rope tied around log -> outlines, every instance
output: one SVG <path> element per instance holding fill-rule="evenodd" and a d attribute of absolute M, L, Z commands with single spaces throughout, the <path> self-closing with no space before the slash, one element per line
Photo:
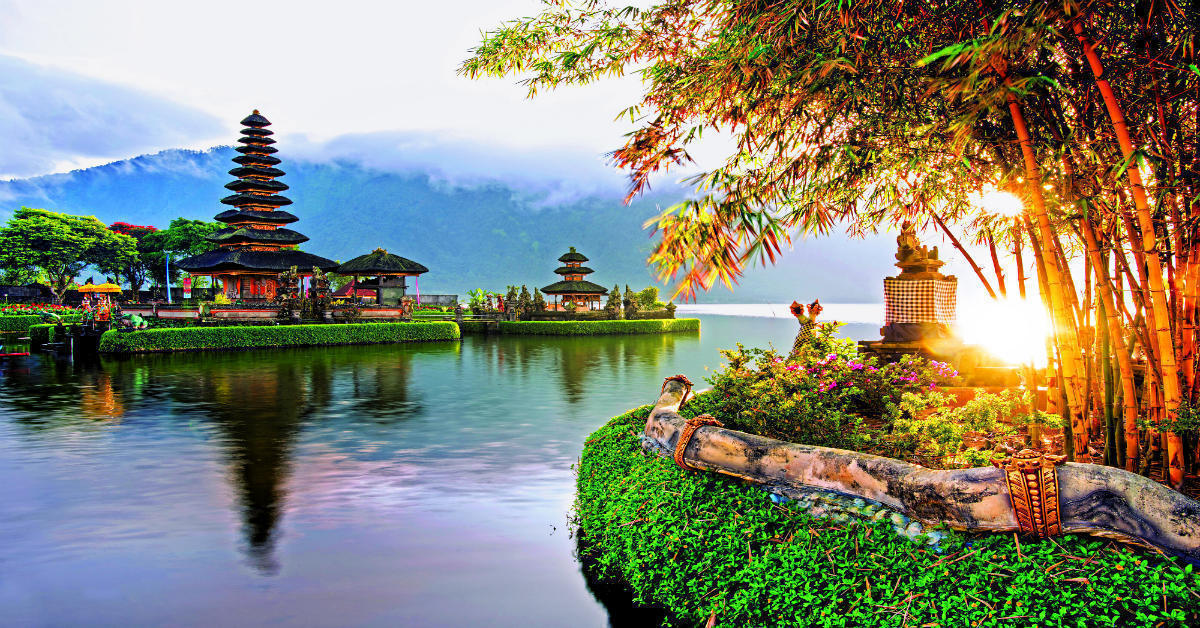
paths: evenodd
<path fill-rule="evenodd" d="M 684 393 L 679 403 L 679 407 L 682 408 L 690 396 L 693 385 L 689 378 L 682 374 L 676 374 L 678 375 L 670 376 L 665 378 L 660 391 L 660 396 L 665 393 L 668 383 L 672 381 L 677 381 L 684 385 L 685 389 Z"/>
<path fill-rule="evenodd" d="M 674 460 L 678 466 L 686 470 L 701 470 L 689 464 L 684 459 L 684 453 L 694 434 L 701 427 L 706 426 L 723 427 L 723 424 L 713 416 L 708 414 L 702 414 L 687 420 L 685 426 L 680 435 L 674 451 Z"/>

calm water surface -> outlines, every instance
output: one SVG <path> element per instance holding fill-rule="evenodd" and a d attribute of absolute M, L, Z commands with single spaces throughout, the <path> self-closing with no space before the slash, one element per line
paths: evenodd
<path fill-rule="evenodd" d="M 663 377 L 682 372 L 698 383 L 721 361 L 716 349 L 743 344 L 789 348 L 796 328 L 794 318 L 704 315 L 700 334 L 586 338 L 469 337 L 458 343 L 250 351 L 108 359 L 86 364 L 40 355 L 0 368 L 0 624 L 15 625 L 436 625 L 604 626 L 610 616 L 589 591 L 574 556 L 568 514 L 573 497 L 573 467 L 585 436 L 624 409 L 654 400 Z M 877 326 L 862 323 L 845 329 L 852 338 L 874 336 Z"/>

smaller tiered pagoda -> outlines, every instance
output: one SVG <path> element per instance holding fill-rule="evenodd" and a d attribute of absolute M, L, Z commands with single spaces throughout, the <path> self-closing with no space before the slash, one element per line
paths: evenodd
<path fill-rule="evenodd" d="M 286 174 L 275 167 L 282 161 L 275 156 L 273 132 L 265 128 L 272 123 L 256 110 L 240 122 L 243 126 L 236 151 L 240 154 L 232 159 L 238 165 L 228 173 L 238 178 L 224 186 L 235 193 L 220 200 L 233 208 L 215 215 L 215 219 L 228 225 L 207 237 L 218 245 L 218 249 L 180 260 L 178 267 L 194 276 L 211 276 L 230 299 L 266 300 L 273 299 L 278 289 L 278 275 L 294 266 L 300 277 L 311 276 L 315 267 L 326 273 L 336 268 L 338 262 L 294 249 L 296 245 L 308 240 L 307 236 L 282 226 L 298 221 L 297 217 L 278 208 L 293 202 L 277 193 L 288 189 L 287 185 L 274 179 Z"/>
<path fill-rule="evenodd" d="M 394 305 L 399 303 L 407 294 L 406 277 L 416 278 L 429 271 L 427 267 L 409 259 L 389 253 L 386 249 L 378 248 L 371 253 L 355 258 L 344 263 L 335 271 L 339 275 L 352 277 L 351 289 L 344 296 L 357 297 L 360 290 L 373 292 L 377 303 Z M 357 281 L 360 276 L 376 278 L 373 282 L 369 280 L 362 282 Z"/>
<path fill-rule="evenodd" d="M 569 251 L 557 259 L 564 264 L 553 272 L 562 276 L 562 280 L 542 288 L 542 293 L 555 296 L 554 309 L 558 309 L 567 303 L 574 303 L 577 308 L 600 309 L 600 302 L 602 297 L 607 294 L 607 289 L 597 284 L 584 280 L 584 276 L 595 272 L 590 268 L 581 265 L 589 261 L 587 257 L 576 251 L 575 247 L 570 247 Z"/>

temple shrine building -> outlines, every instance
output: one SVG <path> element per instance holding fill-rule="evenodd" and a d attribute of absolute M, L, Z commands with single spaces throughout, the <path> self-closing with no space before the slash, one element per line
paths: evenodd
<path fill-rule="evenodd" d="M 216 215 L 215 220 L 229 225 L 208 236 L 219 248 L 179 261 L 178 267 L 194 276 L 209 276 L 227 297 L 246 301 L 274 299 L 278 288 L 278 275 L 294 266 L 301 277 L 311 276 L 313 267 L 329 273 L 338 267 L 337 262 L 295 249 L 309 238 L 284 226 L 296 222 L 299 218 L 279 208 L 293 202 L 278 193 L 288 189 L 288 185 L 276 180 L 286 174 L 277 168 L 281 161 L 275 154 L 269 120 L 255 110 L 240 122 L 243 126 L 236 150 L 240 154 L 232 159 L 238 165 L 228 172 L 237 179 L 224 186 L 234 193 L 221 199 L 221 203 L 233 207 Z"/>
<path fill-rule="evenodd" d="M 577 308 L 599 309 L 601 298 L 609 292 L 604 287 L 584 279 L 585 275 L 593 273 L 592 269 L 581 265 L 585 262 L 589 261 L 587 257 L 576 251 L 575 247 L 570 247 L 569 251 L 557 259 L 564 264 L 553 272 L 562 276 L 562 280 L 544 287 L 541 292 L 555 297 L 554 309 L 558 309 L 567 303 L 574 303 Z"/>

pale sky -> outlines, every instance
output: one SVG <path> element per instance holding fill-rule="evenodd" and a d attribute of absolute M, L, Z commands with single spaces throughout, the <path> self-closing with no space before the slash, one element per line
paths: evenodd
<path fill-rule="evenodd" d="M 566 147 L 583 154 L 600 155 L 619 146 L 626 126 L 612 121 L 619 109 L 636 101 L 639 85 L 633 77 L 592 86 L 566 89 L 528 100 L 515 79 L 473 81 L 457 76 L 456 69 L 480 38 L 480 29 L 491 29 L 505 19 L 534 14 L 541 8 L 540 0 L 342 1 L 279 0 L 190 2 L 135 0 L 0 0 L 0 56 L 8 56 L 8 82 L 0 76 L 0 141 L 10 154 L 0 158 L 0 176 L 31 176 L 176 147 L 198 148 L 231 143 L 237 136 L 237 121 L 256 107 L 270 118 L 281 135 L 304 135 L 307 141 L 320 143 L 342 135 L 401 131 L 519 150 Z M 36 155 L 44 148 L 50 163 L 32 163 L 13 154 L 13 139 Z M 72 116 L 83 117 L 78 126 L 97 125 L 65 138 L 45 126 L 72 126 Z M 110 134 L 115 127 L 137 127 L 139 137 L 122 141 Z"/>

